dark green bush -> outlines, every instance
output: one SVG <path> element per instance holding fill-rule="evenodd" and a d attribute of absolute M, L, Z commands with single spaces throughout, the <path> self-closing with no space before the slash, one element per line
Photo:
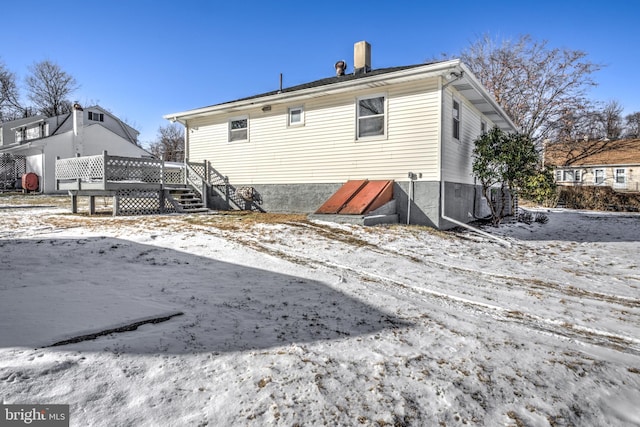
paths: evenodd
<path fill-rule="evenodd" d="M 565 207 L 573 209 L 597 210 L 606 211 L 604 210 L 627 212 L 636 212 L 640 211 L 640 193 L 627 193 L 617 192 L 609 187 L 583 186 L 579 187 L 558 187 L 560 201 L 563 202 Z"/>

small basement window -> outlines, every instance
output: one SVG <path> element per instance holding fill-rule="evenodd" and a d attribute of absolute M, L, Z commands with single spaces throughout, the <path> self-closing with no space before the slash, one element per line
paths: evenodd
<path fill-rule="evenodd" d="M 248 120 L 247 116 L 242 118 L 237 118 L 229 120 L 229 141 L 241 141 L 248 140 Z"/>

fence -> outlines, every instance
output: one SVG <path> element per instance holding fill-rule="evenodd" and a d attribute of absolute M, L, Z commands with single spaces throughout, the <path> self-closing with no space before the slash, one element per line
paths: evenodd
<path fill-rule="evenodd" d="M 16 188 L 16 183 L 18 183 L 24 173 L 26 173 L 26 156 L 14 155 L 9 153 L 5 153 L 0 156 L 0 190 L 12 190 Z"/>

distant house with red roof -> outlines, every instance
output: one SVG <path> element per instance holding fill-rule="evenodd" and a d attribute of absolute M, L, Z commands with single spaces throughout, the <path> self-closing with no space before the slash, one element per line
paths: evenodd
<path fill-rule="evenodd" d="M 545 165 L 552 166 L 555 170 L 555 177 L 557 185 L 574 186 L 608 186 L 617 191 L 640 191 L 640 139 L 624 139 L 612 141 L 610 140 L 558 143 L 546 144 L 544 157 Z"/>

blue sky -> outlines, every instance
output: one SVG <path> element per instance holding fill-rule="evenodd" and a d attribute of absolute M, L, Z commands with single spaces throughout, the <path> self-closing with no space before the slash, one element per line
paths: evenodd
<path fill-rule="evenodd" d="M 143 145 L 156 139 L 158 128 L 168 123 L 162 115 L 197 108 L 277 89 L 281 72 L 286 87 L 334 75 L 334 62 L 345 58 L 351 71 L 354 43 L 364 39 L 372 44 L 372 68 L 422 63 L 443 53 L 455 54 L 486 33 L 501 39 L 530 34 L 535 40 L 548 40 L 550 47 L 564 47 L 587 52 L 589 60 L 606 66 L 593 76 L 599 85 L 590 92 L 591 99 L 601 101 L 618 100 L 625 109 L 624 114 L 640 111 L 640 85 L 637 78 L 640 66 L 640 31 L 637 21 L 640 16 L 640 0 L 473 1 L 438 2 L 420 1 L 308 1 L 221 1 L 165 0 L 55 1 L 24 0 L 3 3 L 2 38 L 0 60 L 22 80 L 27 74 L 29 65 L 47 58 L 75 77 L 82 87 L 71 97 L 85 105 L 98 103 L 138 129 Z"/>

